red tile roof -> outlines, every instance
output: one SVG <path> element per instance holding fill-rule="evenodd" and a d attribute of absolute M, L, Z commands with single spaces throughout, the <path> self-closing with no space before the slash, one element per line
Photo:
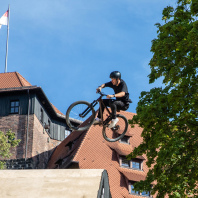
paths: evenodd
<path fill-rule="evenodd" d="M 21 87 L 32 86 L 26 79 L 17 72 L 11 72 L 9 73 L 0 73 L 0 89 L 11 88 L 17 87 Z"/>
<path fill-rule="evenodd" d="M 142 133 L 142 129 L 136 125 L 133 129 L 129 126 L 128 134 L 134 134 L 130 138 L 130 145 L 118 142 L 114 143 L 110 143 L 105 140 L 102 135 L 102 127 L 92 125 L 88 131 L 80 132 L 75 131 L 59 145 L 52 155 L 50 161 L 49 159 L 48 168 L 56 168 L 56 162 L 61 159 L 68 164 L 68 157 L 70 157 L 71 162 L 79 162 L 79 169 L 106 169 L 108 173 L 109 179 L 110 189 L 112 198 L 120 198 L 124 197 L 135 198 L 140 197 L 135 195 L 130 195 L 128 189 L 128 180 L 139 181 L 145 179 L 147 173 L 149 169 L 146 165 L 146 156 L 143 157 L 143 171 L 134 170 L 120 167 L 119 160 L 119 155 L 125 155 L 129 154 L 132 150 L 142 142 L 141 131 Z M 133 118 L 134 113 L 125 112 L 121 111 L 120 114 L 122 114 L 129 119 Z M 70 141 L 71 145 L 73 142 L 73 147 L 69 152 L 67 145 Z M 67 168 L 62 166 L 61 168 Z"/>
<path fill-rule="evenodd" d="M 53 107 L 57 114 L 59 114 L 63 116 L 66 116 L 60 111 L 51 103 L 52 107 Z"/>

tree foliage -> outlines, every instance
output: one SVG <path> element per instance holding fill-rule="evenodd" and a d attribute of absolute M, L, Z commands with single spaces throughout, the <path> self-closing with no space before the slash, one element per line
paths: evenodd
<path fill-rule="evenodd" d="M 163 78 L 163 87 L 154 88 L 147 92 L 142 92 L 137 107 L 137 115 L 133 119 L 129 121 L 131 125 L 137 124 L 143 128 L 142 136 L 144 141 L 129 155 L 130 159 L 138 155 L 146 154 L 148 159 L 147 164 L 150 169 L 145 180 L 135 184 L 136 190 L 141 191 L 145 190 L 149 191 L 153 194 L 157 192 L 157 197 L 163 198 L 166 194 L 170 197 L 198 197 L 198 105 L 198 11 L 198 0 L 178 0 L 174 7 L 169 6 L 164 9 L 162 15 L 163 25 L 159 23 L 156 24 L 157 30 L 157 38 L 153 40 L 151 50 L 153 56 L 149 63 L 151 70 L 149 77 L 149 82 L 152 83 L 159 78 Z"/>
<path fill-rule="evenodd" d="M 8 159 L 11 155 L 10 149 L 17 146 L 20 141 L 21 140 L 15 140 L 15 133 L 14 133 L 10 130 L 8 130 L 4 135 L 4 132 L 0 131 L 0 155 L 1 159 Z M 0 161 L 0 169 L 6 168 L 5 167 L 5 163 L 4 161 Z"/>

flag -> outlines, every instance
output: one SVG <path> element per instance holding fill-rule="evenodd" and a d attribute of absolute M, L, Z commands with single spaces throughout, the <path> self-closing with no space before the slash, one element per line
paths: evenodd
<path fill-rule="evenodd" d="M 2 25 L 8 25 L 8 9 L 0 19 L 0 29 Z"/>

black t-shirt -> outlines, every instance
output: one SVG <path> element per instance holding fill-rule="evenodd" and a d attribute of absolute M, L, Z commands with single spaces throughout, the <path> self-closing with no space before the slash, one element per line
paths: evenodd
<path fill-rule="evenodd" d="M 129 95 L 127 86 L 124 80 L 121 79 L 119 84 L 118 86 L 114 85 L 113 85 L 111 81 L 106 83 L 105 82 L 105 87 L 108 87 L 113 88 L 113 89 L 115 93 L 116 94 L 121 92 L 125 92 L 125 96 L 123 97 L 116 98 L 116 100 L 120 100 L 124 102 L 125 103 L 129 103 L 133 102 L 129 99 Z"/>

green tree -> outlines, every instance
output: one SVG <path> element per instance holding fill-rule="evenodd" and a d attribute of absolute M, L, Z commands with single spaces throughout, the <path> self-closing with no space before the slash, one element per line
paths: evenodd
<path fill-rule="evenodd" d="M 149 92 L 142 92 L 137 107 L 137 115 L 133 119 L 129 121 L 131 125 L 137 124 L 143 128 L 142 136 L 144 141 L 127 157 L 132 158 L 138 155 L 146 154 L 148 159 L 147 164 L 150 168 L 145 181 L 141 181 L 135 184 L 136 191 L 149 191 L 153 194 L 157 192 L 157 197 L 163 198 L 166 194 L 170 197 L 198 197 L 198 23 L 197 19 L 198 15 L 198 0 L 178 0 L 174 7 L 169 6 L 164 9 L 162 15 L 163 24 L 157 23 L 157 38 L 153 40 L 151 50 L 153 56 L 149 63 L 151 70 L 149 77 L 149 83 L 153 83 L 157 78 L 162 78 L 164 86 L 151 89 Z"/>
<path fill-rule="evenodd" d="M 0 155 L 1 159 L 7 159 L 11 156 L 10 149 L 17 146 L 20 141 L 21 140 L 15 140 L 15 133 L 14 133 L 10 130 L 8 130 L 4 135 L 4 132 L 0 131 Z M 0 161 L 0 169 L 4 169 L 5 167 L 5 163 L 4 161 Z"/>

